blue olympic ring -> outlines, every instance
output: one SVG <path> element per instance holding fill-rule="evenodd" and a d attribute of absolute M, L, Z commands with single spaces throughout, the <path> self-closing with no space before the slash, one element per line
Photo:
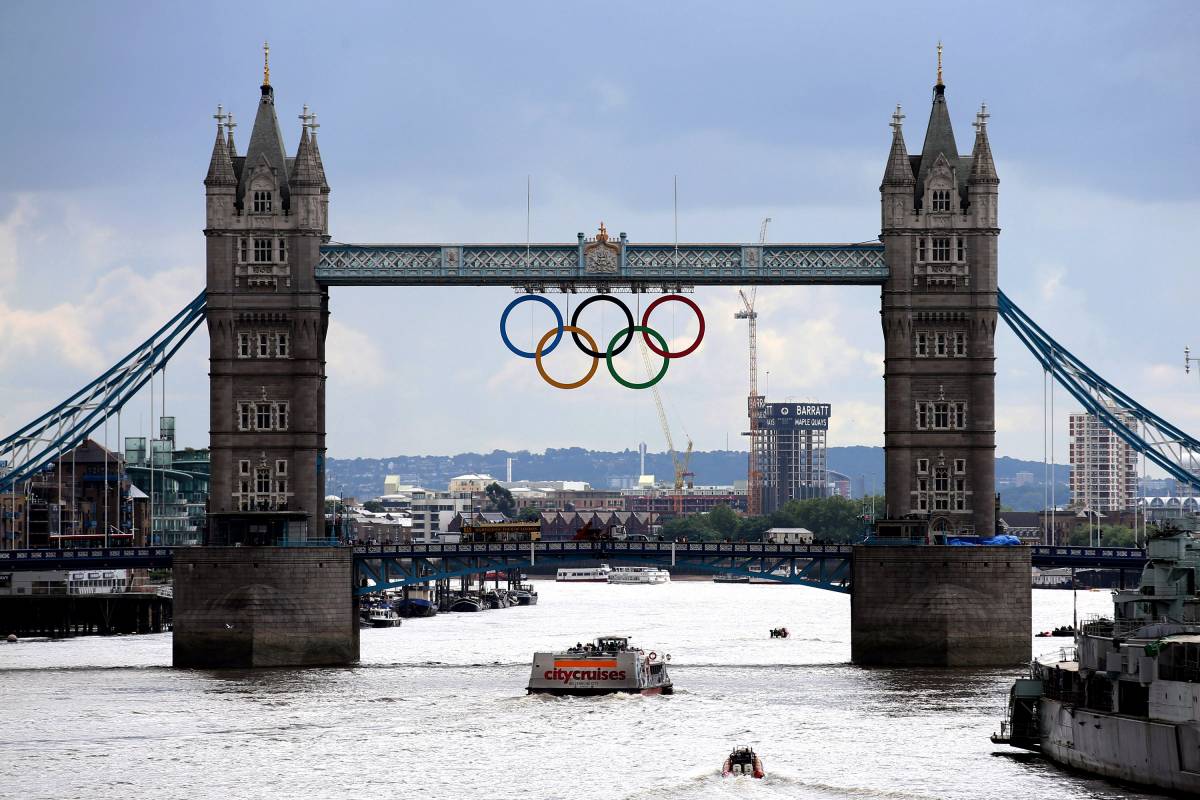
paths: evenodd
<path fill-rule="evenodd" d="M 504 311 L 500 319 L 500 330 L 503 342 L 510 351 L 519 356 L 529 359 L 536 359 L 538 354 L 522 350 L 513 345 L 506 332 L 506 324 L 511 311 L 522 302 L 533 301 L 542 303 L 549 307 L 555 316 L 557 330 L 552 343 L 540 352 L 543 356 L 550 353 L 561 341 L 564 331 L 564 321 L 561 313 L 555 304 L 542 295 L 523 295 L 510 302 Z"/>

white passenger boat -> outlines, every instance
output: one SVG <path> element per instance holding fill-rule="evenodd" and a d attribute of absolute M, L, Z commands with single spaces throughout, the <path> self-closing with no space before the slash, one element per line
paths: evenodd
<path fill-rule="evenodd" d="M 606 578 L 610 584 L 661 584 L 670 582 L 670 573 L 665 569 L 650 567 L 619 566 L 612 569 Z"/>
<path fill-rule="evenodd" d="M 559 568 L 556 577 L 556 582 L 607 582 L 609 573 L 613 570 L 606 564 L 602 564 L 597 568 L 581 567 Z"/>
<path fill-rule="evenodd" d="M 527 692 L 560 695 L 596 695 L 616 693 L 673 694 L 673 685 L 666 669 L 669 656 L 660 657 L 655 651 L 647 651 L 630 646 L 628 637 L 620 636 L 597 637 L 591 644 L 578 644 L 560 652 L 538 652 L 534 655 Z"/>
<path fill-rule="evenodd" d="M 402 620 L 398 613 L 389 606 L 385 605 L 375 605 L 365 609 L 364 621 L 372 627 L 378 628 L 393 627 L 402 625 Z"/>
<path fill-rule="evenodd" d="M 756 584 L 787 585 L 781 581 L 769 576 L 773 575 L 782 578 L 787 577 L 787 570 L 779 569 L 769 572 L 751 567 L 750 570 L 751 574 L 747 583 Z"/>

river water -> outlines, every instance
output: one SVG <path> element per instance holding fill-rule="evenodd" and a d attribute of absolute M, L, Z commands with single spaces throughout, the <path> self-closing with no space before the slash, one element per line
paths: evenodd
<path fill-rule="evenodd" d="M 406 621 L 400 629 L 362 630 L 361 663 L 353 668 L 216 672 L 172 670 L 170 634 L 0 644 L 0 797 L 231 800 L 235 798 L 589 798 L 961 798 L 1002 800 L 1153 797 L 1104 781 L 1063 771 L 1047 761 L 988 742 L 1002 717 L 1009 683 L 1021 670 L 868 670 L 850 665 L 849 597 L 804 587 L 678 581 L 667 586 L 538 583 L 538 606 Z M 632 635 L 635 644 L 669 654 L 676 693 L 668 697 L 548 698 L 524 695 L 532 651 L 557 648 L 600 634 Z M 752 744 L 765 760 L 766 780 L 720 778 L 720 762 L 735 744 Z M 1038 589 L 1034 594 L 1034 629 L 1071 622 L 1072 593 Z M 1080 592 L 1079 615 L 1112 609 L 1107 592 Z M 1035 653 L 1055 651 L 1070 639 L 1033 639 Z M 792 631 L 790 639 L 768 639 L 768 629 L 783 624 Z"/>

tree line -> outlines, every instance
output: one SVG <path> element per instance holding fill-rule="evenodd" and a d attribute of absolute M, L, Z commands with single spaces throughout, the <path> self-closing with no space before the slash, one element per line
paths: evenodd
<path fill-rule="evenodd" d="M 723 504 L 704 514 L 696 514 L 671 518 L 663 524 L 662 535 L 663 540 L 714 541 L 762 541 L 769 528 L 805 528 L 812 531 L 817 542 L 836 543 L 848 543 L 863 540 L 869 523 L 864 518 L 864 507 L 871 508 L 871 498 L 865 502 L 835 496 L 789 501 L 769 515 L 750 517 L 739 514 Z M 883 508 L 883 498 L 875 497 L 875 508 Z"/>

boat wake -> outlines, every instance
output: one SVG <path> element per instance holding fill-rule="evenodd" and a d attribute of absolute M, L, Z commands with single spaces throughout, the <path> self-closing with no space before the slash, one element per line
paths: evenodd
<path fill-rule="evenodd" d="M 690 800 L 696 798 L 784 797 L 809 800 L 917 800 L 927 796 L 888 789 L 876 789 L 854 786 L 837 786 L 804 779 L 799 774 L 773 769 L 768 763 L 766 776 L 761 779 L 744 776 L 721 777 L 719 771 L 707 771 L 690 776 L 678 783 L 662 785 L 653 788 L 653 797 L 668 800 Z M 625 796 L 624 800 L 640 800 L 648 795 L 647 789 L 640 789 Z"/>

